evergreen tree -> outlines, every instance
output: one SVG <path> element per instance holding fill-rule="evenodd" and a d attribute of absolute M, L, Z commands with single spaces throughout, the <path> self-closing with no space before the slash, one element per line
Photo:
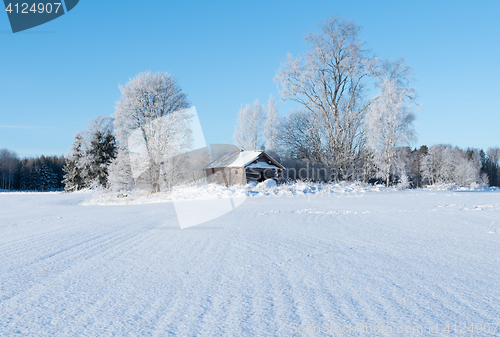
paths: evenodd
<path fill-rule="evenodd" d="M 89 152 L 90 158 L 90 162 L 88 176 L 88 180 L 96 183 L 104 187 L 108 186 L 107 179 L 108 181 L 108 168 L 113 159 L 115 159 L 117 150 L 115 136 L 110 132 L 104 133 L 98 130 L 92 137 Z"/>
<path fill-rule="evenodd" d="M 28 166 L 28 161 L 27 159 L 23 159 L 21 163 L 20 174 L 20 182 L 19 184 L 20 190 L 30 190 L 32 186 L 30 170 Z"/>
<path fill-rule="evenodd" d="M 70 150 L 65 162 L 63 169 L 65 173 L 63 182 L 65 186 L 65 191 L 70 192 L 76 191 L 86 187 L 84 173 L 81 166 L 82 160 L 84 156 L 84 142 L 83 137 L 79 132 L 75 137 L 75 142 Z"/>

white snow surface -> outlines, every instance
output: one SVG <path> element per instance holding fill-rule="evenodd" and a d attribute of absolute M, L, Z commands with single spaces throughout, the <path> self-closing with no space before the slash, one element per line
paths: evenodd
<path fill-rule="evenodd" d="M 412 335 L 450 336 L 442 330 L 447 325 L 499 323 L 500 301 L 500 192 L 496 189 L 454 191 L 400 190 L 349 184 L 323 185 L 304 184 L 280 186 L 251 185 L 227 188 L 214 185 L 183 187 L 170 194 L 144 195 L 133 193 L 126 198 L 104 193 L 0 193 L 0 336 L 260 336 L 341 335 L 333 333 L 299 334 L 296 329 L 326 325 L 333 327 L 364 325 L 392 327 L 421 326 L 424 333 Z M 249 195 L 242 205 L 225 215 L 196 227 L 180 230 L 171 199 L 216 198 L 235 195 Z M 428 333 L 429 326 L 439 325 L 439 333 Z M 372 335 L 363 330 L 346 335 Z"/>
<path fill-rule="evenodd" d="M 287 184 L 277 185 L 274 180 L 270 179 L 258 184 L 252 182 L 246 185 L 223 186 L 218 184 L 193 183 L 192 185 L 181 186 L 174 188 L 172 192 L 168 192 L 152 193 L 138 190 L 132 191 L 127 191 L 122 193 L 128 196 L 125 198 L 118 198 L 118 193 L 106 190 L 95 193 L 89 199 L 84 201 L 83 205 L 137 204 L 161 203 L 170 201 L 216 199 L 234 197 L 259 196 L 269 196 L 276 197 L 301 195 L 324 196 L 331 195 L 352 197 L 362 195 L 368 191 L 379 191 L 383 190 L 394 191 L 393 189 L 386 189 L 380 186 L 376 186 L 360 183 L 347 183 L 321 184 L 309 182 L 299 182 L 291 184 Z"/>

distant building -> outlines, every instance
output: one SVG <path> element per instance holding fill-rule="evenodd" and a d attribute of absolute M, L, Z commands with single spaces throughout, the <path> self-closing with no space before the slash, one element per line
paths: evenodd
<path fill-rule="evenodd" d="M 204 168 L 209 183 L 218 183 L 224 185 L 242 185 L 252 181 L 261 182 L 267 179 L 273 179 L 279 181 L 285 168 L 278 162 L 263 151 L 243 151 L 237 152 L 225 153 Z"/>

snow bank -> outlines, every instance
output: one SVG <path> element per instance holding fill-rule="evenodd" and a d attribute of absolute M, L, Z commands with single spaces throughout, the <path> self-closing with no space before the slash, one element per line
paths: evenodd
<path fill-rule="evenodd" d="M 275 188 L 277 185 L 276 181 L 272 179 L 269 179 L 265 181 L 258 184 L 256 187 L 262 189 L 266 189 Z"/>
<path fill-rule="evenodd" d="M 200 200 L 235 197 L 274 197 L 304 195 L 333 194 L 339 197 L 354 197 L 359 196 L 367 192 L 396 191 L 396 188 L 386 188 L 380 185 L 370 185 L 358 182 L 327 183 L 299 182 L 278 185 L 274 180 L 270 179 L 258 184 L 252 183 L 245 185 L 224 186 L 216 184 L 210 184 L 194 183 L 190 185 L 179 186 L 174 188 L 171 192 L 165 192 L 153 193 L 142 191 L 130 191 L 119 193 L 108 191 L 97 191 L 92 198 L 85 201 L 83 205 L 118 205 L 143 204 L 167 202 L 185 200 Z"/>
<path fill-rule="evenodd" d="M 473 183 L 469 186 L 464 186 L 454 183 L 437 183 L 433 185 L 427 185 L 426 188 L 428 190 L 461 190 L 465 191 L 474 190 L 484 190 L 489 188 L 488 185 L 484 184 Z"/>

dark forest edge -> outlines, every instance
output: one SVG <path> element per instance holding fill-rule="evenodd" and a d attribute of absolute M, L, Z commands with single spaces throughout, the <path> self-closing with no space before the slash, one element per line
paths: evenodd
<path fill-rule="evenodd" d="M 64 189 L 63 178 L 64 175 L 63 168 L 65 160 L 64 156 L 41 156 L 24 158 L 20 159 L 15 152 L 4 149 L 0 149 L 0 190 L 29 191 L 60 191 Z"/>

